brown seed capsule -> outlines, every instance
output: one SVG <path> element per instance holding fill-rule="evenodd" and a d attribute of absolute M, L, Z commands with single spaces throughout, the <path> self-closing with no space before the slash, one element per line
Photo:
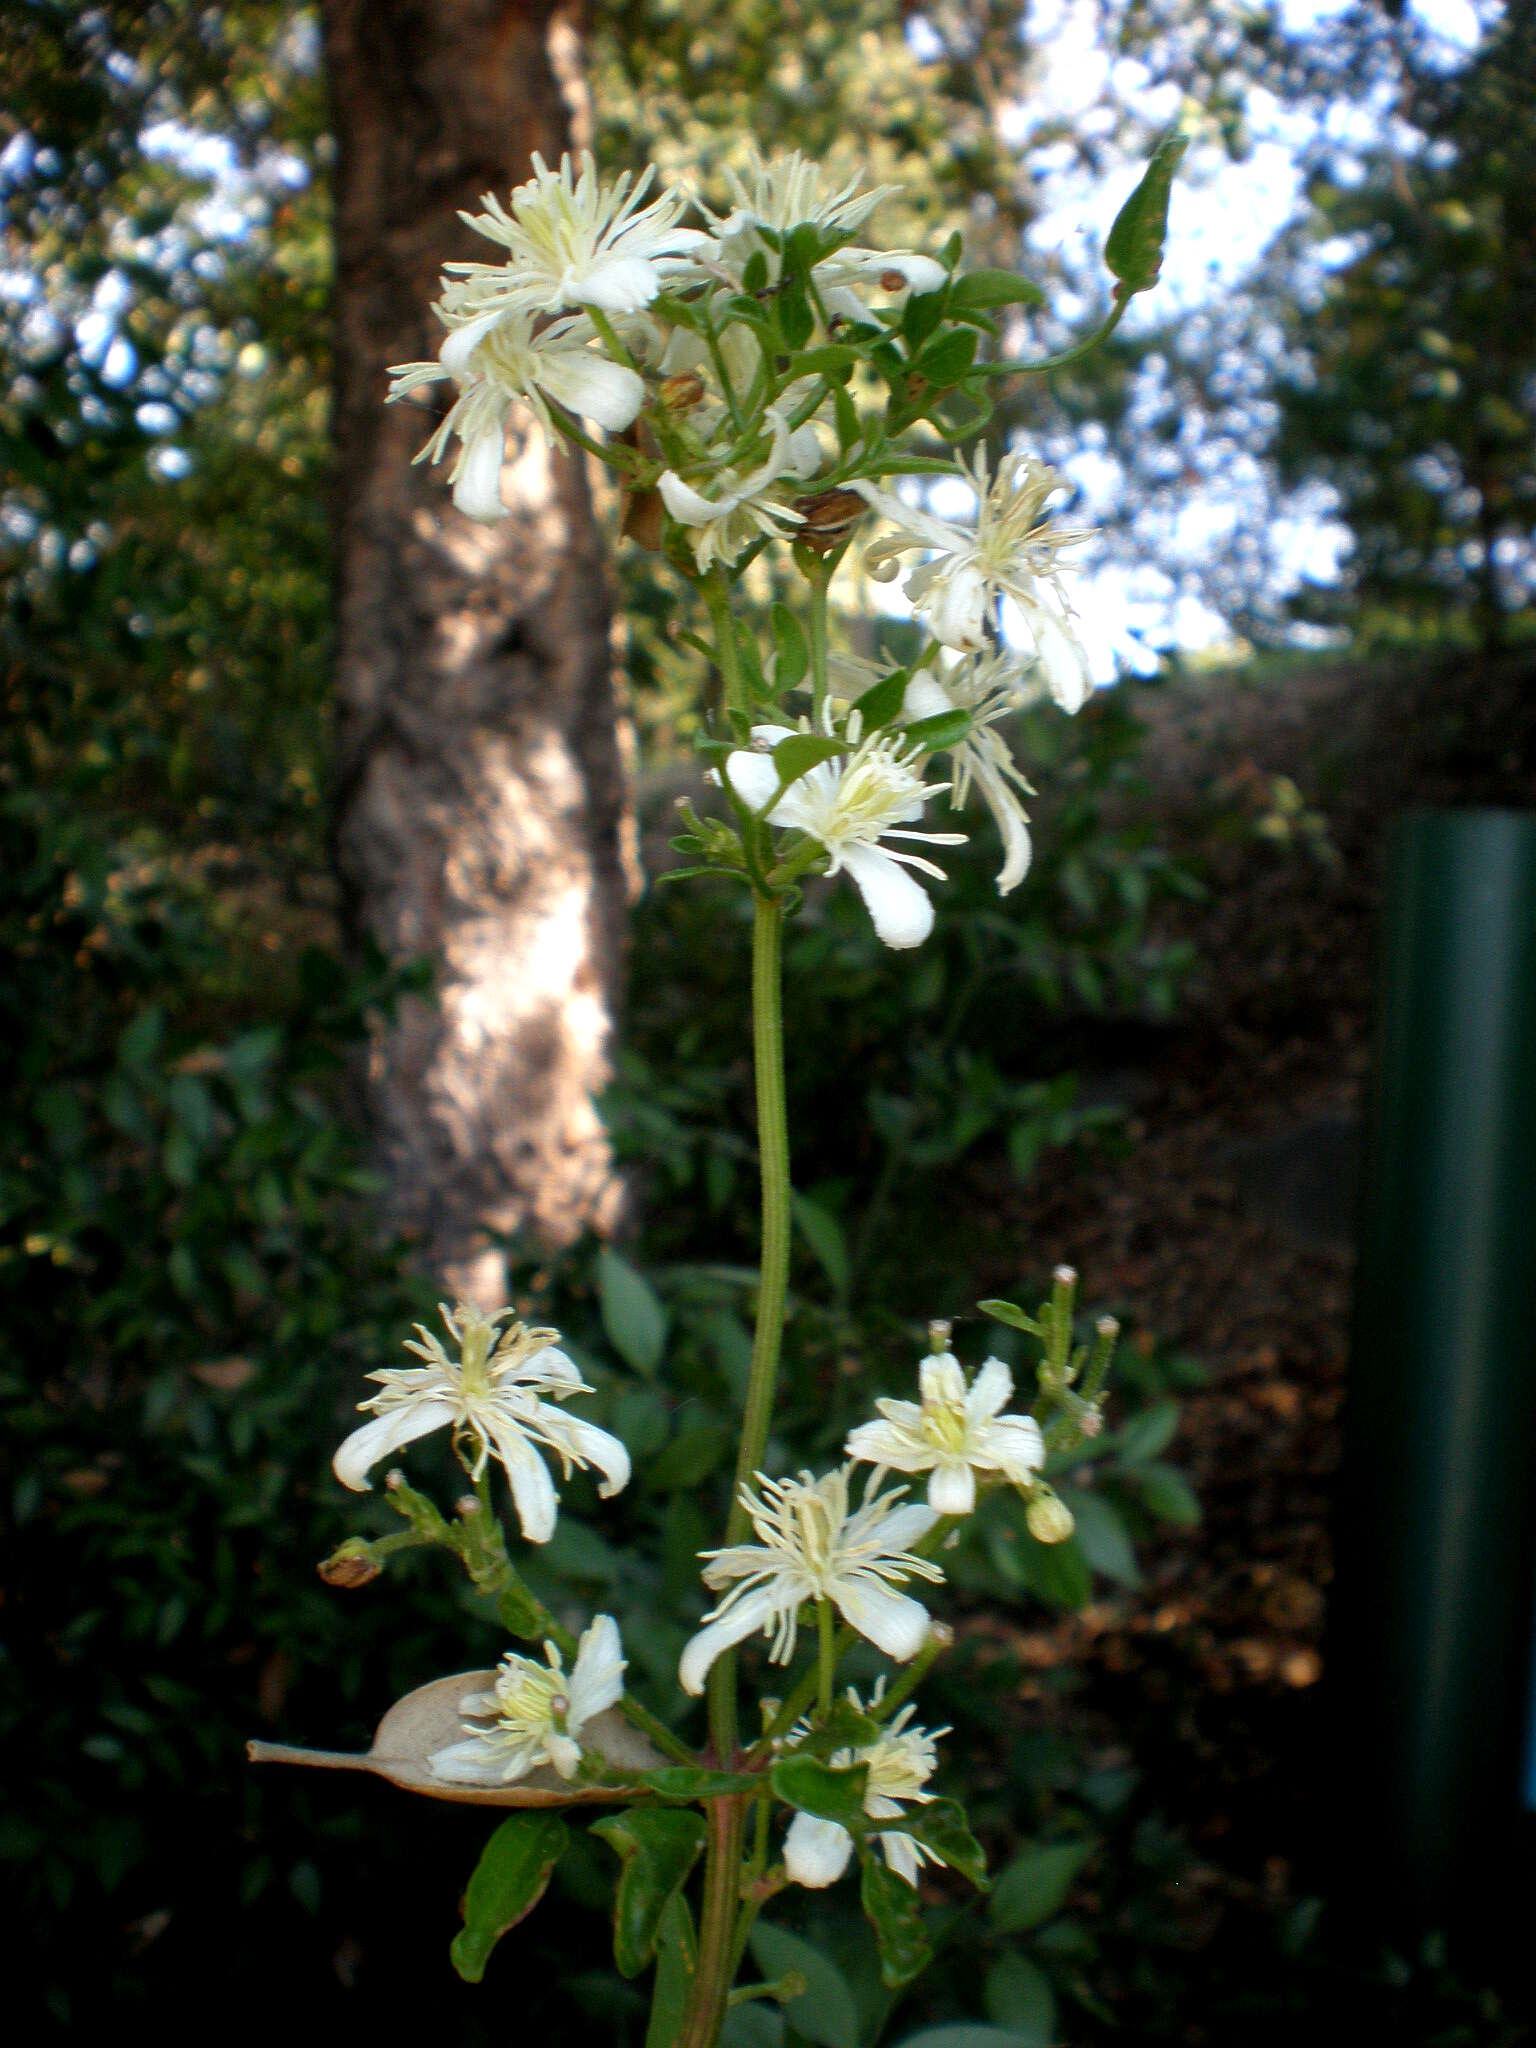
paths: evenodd
<path fill-rule="evenodd" d="M 902 273 L 893 269 L 881 273 L 879 280 L 881 288 L 888 292 L 895 292 L 905 288 L 907 281 Z"/>
<path fill-rule="evenodd" d="M 835 489 L 794 500 L 794 509 L 801 513 L 803 522 L 796 531 L 794 539 L 818 553 L 827 553 L 840 544 L 868 509 L 864 500 L 857 492 Z"/>
<path fill-rule="evenodd" d="M 664 505 L 656 490 L 644 490 L 628 494 L 625 499 L 621 530 L 624 536 L 647 550 L 659 552 L 662 540 Z"/>
<path fill-rule="evenodd" d="M 324 1583 L 334 1588 L 354 1589 L 369 1583 L 380 1575 L 381 1567 L 361 1549 L 350 1549 L 345 1545 L 317 1567 L 318 1573 Z"/>
<path fill-rule="evenodd" d="M 673 411 L 684 411 L 698 404 L 704 395 L 703 379 L 694 370 L 672 374 L 663 379 L 659 387 L 659 396 L 664 406 Z"/>

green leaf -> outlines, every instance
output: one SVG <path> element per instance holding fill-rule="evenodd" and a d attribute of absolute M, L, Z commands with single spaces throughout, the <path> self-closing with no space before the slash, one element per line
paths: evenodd
<path fill-rule="evenodd" d="M 750 295 L 764 289 L 768 280 L 767 258 L 763 250 L 757 249 L 752 252 L 743 268 L 741 279 L 743 290 Z"/>
<path fill-rule="evenodd" d="M 979 1889 L 989 1889 L 985 1853 L 970 1831 L 964 1810 L 954 1799 L 942 1798 L 909 1810 L 893 1829 L 911 1836 Z"/>
<path fill-rule="evenodd" d="M 778 307 L 780 331 L 788 348 L 793 352 L 803 348 L 814 330 L 814 316 L 802 278 L 791 273 L 785 276 L 779 292 Z"/>
<path fill-rule="evenodd" d="M 864 1802 L 868 1779 L 868 1765 L 836 1769 L 810 1755 L 794 1754 L 780 1759 L 772 1766 L 771 1781 L 775 1794 L 790 1806 L 836 1824 L 855 1834 L 862 1833 L 867 1823 Z"/>
<path fill-rule="evenodd" d="M 1079 1871 L 1097 1845 L 1095 1837 L 1032 1847 L 1014 1860 L 998 1877 L 990 1903 L 990 1918 L 994 1931 L 1006 1934 L 1036 1929 L 1062 1909 Z"/>
<path fill-rule="evenodd" d="M 1082 1488 L 1059 1486 L 1058 1493 L 1073 1514 L 1075 1522 L 1074 1537 L 1089 1568 L 1128 1588 L 1139 1586 L 1140 1577 L 1130 1533 L 1121 1517 L 1102 1494 Z"/>
<path fill-rule="evenodd" d="M 623 1863 L 614 1909 L 614 1951 L 616 1967 L 624 1978 L 641 1975 L 655 1954 L 663 1918 L 674 1897 L 681 1891 L 704 1845 L 707 1831 L 703 1817 L 689 1809 L 632 1809 L 599 1821 L 590 1831 L 610 1844 Z"/>
<path fill-rule="evenodd" d="M 1159 1519 L 1177 1527 L 1192 1528 L 1198 1526 L 1202 1516 L 1199 1501 L 1183 1472 L 1166 1463 L 1150 1463 L 1138 1467 L 1124 1475 L 1126 1482 L 1134 1486 L 1148 1511 Z"/>
<path fill-rule="evenodd" d="M 1041 1544 L 1026 1532 L 1017 1559 L 1020 1579 L 1025 1588 L 1047 1604 L 1070 1611 L 1085 1607 L 1092 1599 L 1092 1578 L 1087 1562 L 1075 1538 L 1049 1545 Z"/>
<path fill-rule="evenodd" d="M 775 602 L 771 615 L 776 654 L 774 679 L 776 692 L 788 691 L 798 685 L 806 674 L 809 662 L 809 653 L 805 634 L 799 620 L 784 604 Z"/>
<path fill-rule="evenodd" d="M 1125 298 L 1154 286 L 1161 270 L 1172 181 L 1187 147 L 1187 137 L 1173 132 L 1159 144 L 1142 178 L 1118 214 L 1105 244 L 1105 263 L 1119 282 L 1117 297 Z"/>
<path fill-rule="evenodd" d="M 660 1364 L 667 1332 L 667 1313 L 649 1282 L 616 1252 L 604 1246 L 598 1261 L 598 1282 L 603 1326 L 612 1345 L 632 1368 L 649 1378 Z"/>
<path fill-rule="evenodd" d="M 980 1312 L 1013 1328 L 1032 1334 L 1039 1334 L 1039 1326 L 1036 1321 L 1017 1305 L 999 1298 L 990 1298 L 978 1302 L 977 1307 Z"/>
<path fill-rule="evenodd" d="M 836 1700 L 821 1726 L 797 1744 L 796 1754 L 827 1757 L 842 1749 L 854 1749 L 872 1744 L 882 1736 L 881 1724 L 844 1697 Z"/>
<path fill-rule="evenodd" d="M 850 1263 L 844 1232 L 836 1217 L 822 1205 L 798 1193 L 791 1193 L 791 1207 L 794 1221 L 837 1292 L 841 1295 L 849 1285 Z"/>
<path fill-rule="evenodd" d="M 979 2024 L 961 2023 L 926 2029 L 905 2039 L 899 2048 L 1033 2048 L 1028 2037 L 1016 2032 Z"/>
<path fill-rule="evenodd" d="M 898 1989 L 914 1981 L 930 1961 L 932 1952 L 922 1918 L 917 1890 L 904 1878 L 889 1868 L 881 1855 L 866 1851 L 862 1857 L 861 1905 L 876 1934 L 882 1981 L 888 1988 Z"/>
<path fill-rule="evenodd" d="M 971 730 L 971 720 L 968 713 L 957 709 L 920 719 L 903 728 L 903 736 L 914 742 L 926 752 L 937 752 L 953 746 L 964 739 Z"/>
<path fill-rule="evenodd" d="M 720 2037 L 720 2048 L 782 2048 L 785 2030 L 782 2014 L 768 2001 L 759 1998 L 727 2010 Z"/>
<path fill-rule="evenodd" d="M 900 715 L 911 673 L 907 668 L 898 668 L 865 691 L 857 700 L 853 708 L 860 713 L 865 733 L 884 727 Z"/>
<path fill-rule="evenodd" d="M 751 1936 L 752 1953 L 766 1981 L 778 1980 L 792 1970 L 803 1974 L 808 1988 L 803 1995 L 787 2003 L 784 2010 L 789 2027 L 818 2048 L 859 2048 L 859 2025 L 856 2004 L 848 1984 L 834 1964 L 810 1944 L 785 1929 L 759 1922 Z"/>
<path fill-rule="evenodd" d="M 468 1883 L 460 1910 L 465 1924 L 452 1942 L 450 1952 L 453 1967 L 464 1982 L 481 1982 L 491 1953 L 500 1938 L 518 1924 L 538 1904 L 569 1838 L 565 1824 L 554 1814 L 529 1812 L 510 1816 L 492 1834 Z"/>
<path fill-rule="evenodd" d="M 801 733 L 780 740 L 772 749 L 772 759 L 780 779 L 779 796 L 789 786 L 817 765 L 846 751 L 843 742 L 829 736 Z"/>
<path fill-rule="evenodd" d="M 1047 2048 L 1056 2039 L 1056 2000 L 1049 1976 L 1025 1955 L 1012 1953 L 1002 1956 L 988 1973 L 985 1988 L 985 2004 L 989 2017 L 1032 2048 Z"/>
<path fill-rule="evenodd" d="M 976 353 L 977 335 L 973 329 L 952 328 L 934 339 L 919 355 L 913 365 L 913 373 L 925 377 L 934 387 L 945 388 L 958 384 L 970 369 Z"/>
<path fill-rule="evenodd" d="M 1143 1462 L 1157 1457 L 1167 1446 L 1177 1431 L 1180 1417 L 1179 1403 L 1170 1401 L 1157 1403 L 1132 1417 L 1118 1433 L 1115 1445 L 1120 1457 L 1127 1462 Z"/>
<path fill-rule="evenodd" d="M 685 1898 L 680 1892 L 673 1895 L 662 1918 L 657 1943 L 657 1965 L 652 2006 L 645 2048 L 677 2048 L 698 1966 L 697 1943 L 692 1916 Z"/>
<path fill-rule="evenodd" d="M 1013 304 L 1044 304 L 1046 294 L 1030 279 L 1004 269 L 983 268 L 961 274 L 952 285 L 951 305 L 958 308 L 983 310 Z"/>
<path fill-rule="evenodd" d="M 762 1781 L 754 1774 L 726 1772 L 684 1765 L 660 1767 L 651 1771 L 624 1774 L 624 1783 L 649 1788 L 666 1800 L 691 1801 L 754 1792 Z"/>
<path fill-rule="evenodd" d="M 947 294 L 947 284 L 934 293 L 914 294 L 907 299 L 902 314 L 902 333 L 910 349 L 915 350 L 932 334 L 942 318 Z"/>

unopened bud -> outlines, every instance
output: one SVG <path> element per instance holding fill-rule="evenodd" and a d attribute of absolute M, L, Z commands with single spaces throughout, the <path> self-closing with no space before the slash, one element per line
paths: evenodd
<path fill-rule="evenodd" d="M 905 276 L 899 270 L 891 269 L 881 273 L 879 281 L 881 288 L 888 292 L 895 292 L 904 289 L 907 283 Z"/>
<path fill-rule="evenodd" d="M 1106 1314 L 1098 1319 L 1096 1326 L 1097 1333 L 1102 1339 L 1111 1340 L 1117 1338 L 1120 1332 L 1120 1324 L 1116 1318 Z"/>
<path fill-rule="evenodd" d="M 1069 1265 L 1061 1264 L 1053 1270 L 1053 1279 L 1058 1285 L 1067 1286 L 1075 1286 L 1078 1279 L 1077 1271 Z"/>
<path fill-rule="evenodd" d="M 1103 1417 L 1096 1406 L 1088 1406 L 1077 1419 L 1077 1430 L 1086 1439 L 1094 1439 L 1101 1435 L 1103 1428 Z"/>
<path fill-rule="evenodd" d="M 663 379 L 659 387 L 659 396 L 662 404 L 672 411 L 685 411 L 698 404 L 704 396 L 703 380 L 696 371 L 685 371 L 669 375 Z"/>
<path fill-rule="evenodd" d="M 952 1647 L 955 1640 L 954 1630 L 950 1624 L 938 1619 L 932 1619 L 929 1624 L 928 1641 L 937 1651 L 945 1651 Z"/>
<path fill-rule="evenodd" d="M 948 1352 L 952 1334 L 952 1324 L 945 1320 L 936 1319 L 929 1322 L 928 1329 L 928 1339 L 931 1352 L 937 1355 Z"/>
<path fill-rule="evenodd" d="M 1026 1510 L 1026 1521 L 1030 1534 L 1040 1543 L 1050 1545 L 1065 1541 L 1072 1535 L 1075 1525 L 1073 1514 L 1053 1492 L 1043 1488 L 1036 1491 L 1028 1503 Z"/>
<path fill-rule="evenodd" d="M 386 1475 L 383 1483 L 386 1491 L 396 1492 L 406 1485 L 405 1475 L 400 1468 L 393 1468 Z"/>
<path fill-rule="evenodd" d="M 324 1583 L 334 1588 L 353 1589 L 367 1584 L 380 1575 L 382 1569 L 369 1552 L 367 1544 L 361 1539 L 350 1539 L 317 1567 L 318 1573 Z"/>
<path fill-rule="evenodd" d="M 458 1516 L 467 1520 L 472 1518 L 478 1514 L 481 1504 L 478 1497 L 473 1494 L 467 1494 L 460 1497 L 455 1504 L 455 1511 Z"/>

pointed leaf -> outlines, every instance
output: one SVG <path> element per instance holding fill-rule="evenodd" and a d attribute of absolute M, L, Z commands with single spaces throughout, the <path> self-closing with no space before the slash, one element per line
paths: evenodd
<path fill-rule="evenodd" d="M 910 674 L 907 668 L 898 668 L 865 691 L 856 701 L 854 708 L 860 713 L 863 731 L 867 733 L 885 726 L 900 715 Z"/>
<path fill-rule="evenodd" d="M 776 654 L 775 669 L 775 687 L 778 692 L 788 691 L 798 685 L 806 673 L 809 657 L 805 633 L 798 619 L 784 604 L 775 602 L 771 615 Z"/>
<path fill-rule="evenodd" d="M 1172 181 L 1187 147 L 1187 137 L 1173 132 L 1159 144 L 1139 184 L 1121 209 L 1111 229 L 1105 248 L 1105 264 L 1119 281 L 1118 296 L 1124 298 L 1152 287 L 1157 282 L 1162 262 Z"/>
<path fill-rule="evenodd" d="M 1001 1957 L 986 1976 L 985 2003 L 989 2017 L 999 2025 L 1013 2031 L 1021 2043 L 1028 2043 L 1030 2048 L 1047 2048 L 1057 2037 L 1055 1995 L 1048 1975 L 1026 1956 L 1014 1952 Z"/>
<path fill-rule="evenodd" d="M 569 1836 L 563 1821 L 551 1813 L 525 1813 L 506 1819 L 490 1838 L 469 1881 L 461 1908 L 464 1925 L 451 1944 L 450 1954 L 454 1969 L 465 1982 L 480 1983 L 491 1953 L 499 1939 L 522 1920 L 541 1899 Z"/>
<path fill-rule="evenodd" d="M 976 354 L 977 338 L 975 331 L 967 328 L 950 328 L 927 345 L 913 364 L 914 373 L 923 376 L 934 387 L 948 388 L 959 382 L 970 368 Z"/>
<path fill-rule="evenodd" d="M 866 1851 L 862 1858 L 861 1904 L 875 1932 L 880 1955 L 881 1979 L 888 1988 L 898 1989 L 913 1981 L 928 1964 L 932 1953 L 922 1918 L 917 1890 L 902 1876 L 889 1868 L 882 1856 Z"/>
<path fill-rule="evenodd" d="M 1062 1909 L 1080 1869 L 1098 1845 L 1092 1837 L 1032 1847 L 1019 1856 L 998 1877 L 990 1903 L 990 1919 L 995 1932 L 1013 1933 L 1035 1929 Z"/>
<path fill-rule="evenodd" d="M 640 1975 L 653 1959 L 665 1912 L 686 1881 L 704 1845 L 707 1829 L 702 1816 L 687 1809 L 650 1810 L 638 1807 L 596 1823 L 590 1832 L 606 1840 L 624 1862 L 614 1910 L 614 1950 L 616 1967 L 627 1979 Z"/>
<path fill-rule="evenodd" d="M 905 1833 L 920 1843 L 979 1889 L 989 1889 L 985 1853 L 970 1831 L 964 1810 L 955 1800 L 944 1798 L 907 1809 L 898 1824 L 892 1823 L 891 1831 Z"/>
<path fill-rule="evenodd" d="M 841 1294 L 848 1285 L 850 1273 L 849 1256 L 842 1226 L 834 1215 L 820 1204 L 798 1193 L 791 1193 L 791 1207 L 795 1223 L 835 1289 Z"/>
<path fill-rule="evenodd" d="M 697 1941 L 690 1909 L 682 1893 L 675 1893 L 669 1902 L 661 1924 L 657 1946 L 657 1965 L 652 2007 L 645 2048 L 677 2048 L 698 1967 Z"/>
<path fill-rule="evenodd" d="M 795 1970 L 801 1973 L 808 1987 L 805 1993 L 785 2004 L 785 2018 L 793 2032 L 821 2048 L 858 2048 L 860 2033 L 857 2010 L 852 1992 L 840 1971 L 820 1950 L 783 1928 L 759 1922 L 751 1936 L 752 1953 L 765 1979 L 776 1980 Z"/>
<path fill-rule="evenodd" d="M 915 721 L 903 728 L 903 736 L 915 743 L 925 752 L 936 752 L 948 749 L 964 740 L 971 730 L 971 719 L 965 711 L 957 709 Z"/>
<path fill-rule="evenodd" d="M 1201 1519 L 1200 1503 L 1184 1474 L 1170 1464 L 1155 1462 L 1138 1467 L 1124 1477 L 1133 1484 L 1147 1509 L 1157 1518 L 1177 1527 L 1192 1528 L 1198 1526 Z"/>
<path fill-rule="evenodd" d="M 990 1298 L 977 1302 L 978 1310 L 993 1319 L 1030 1334 L 1039 1334 L 1039 1327 L 1035 1319 L 1017 1305 L 1000 1298 Z"/>
<path fill-rule="evenodd" d="M 862 1833 L 868 1822 L 863 1805 L 868 1781 L 868 1765 L 837 1769 L 806 1754 L 793 1754 L 776 1761 L 770 1775 L 775 1794 L 787 1804 L 825 1820 L 830 1820 L 853 1834 Z"/>
<path fill-rule="evenodd" d="M 1014 304 L 1044 304 L 1045 295 L 1041 288 L 1030 279 L 1004 269 L 984 268 L 962 274 L 953 282 L 951 303 L 955 308 L 984 309 Z"/>

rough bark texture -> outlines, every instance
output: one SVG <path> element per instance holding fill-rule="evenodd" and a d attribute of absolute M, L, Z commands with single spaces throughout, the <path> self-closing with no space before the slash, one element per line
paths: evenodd
<path fill-rule="evenodd" d="M 605 1081 L 621 956 L 629 814 L 611 668 L 609 591 L 582 458 L 551 455 L 538 435 L 510 434 L 502 490 L 513 516 L 499 526 L 474 525 L 453 510 L 442 472 L 410 464 L 437 417 L 412 404 L 384 408 L 385 366 L 434 355 L 440 332 L 428 311 L 446 258 L 495 256 L 456 216 L 524 177 L 531 150 L 557 162 L 582 114 L 571 17 L 537 0 L 325 0 L 323 12 L 338 157 L 336 188 L 337 681 L 339 705 L 337 859 L 354 931 L 372 935 L 395 962 L 426 955 L 436 962 L 435 1003 L 412 1001 L 372 1049 L 368 1091 L 392 1211 L 451 1285 L 481 1300 L 502 1292 L 505 1262 L 488 1235 L 518 1231 L 555 1245 L 611 1215 L 619 1191 L 591 1094 Z"/>

